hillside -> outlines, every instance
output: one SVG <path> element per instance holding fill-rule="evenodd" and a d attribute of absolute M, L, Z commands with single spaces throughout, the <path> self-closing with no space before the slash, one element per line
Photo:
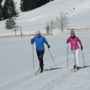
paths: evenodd
<path fill-rule="evenodd" d="M 18 11 L 20 16 L 16 18 L 17 26 L 21 26 L 23 31 L 26 31 L 31 32 L 33 29 L 33 31 L 38 30 L 45 30 L 45 28 L 46 24 L 52 20 L 55 20 L 57 16 L 61 15 L 60 14 L 60 12 L 62 12 L 66 13 L 66 14 L 68 18 L 68 28 L 89 28 L 90 26 L 90 16 L 89 18 L 90 10 L 90 0 L 55 0 L 41 7 L 31 11 L 25 12 L 22 13 L 20 10 L 20 0 L 15 0 L 16 4 L 17 2 L 16 6 L 17 10 Z M 0 26 L 1 28 L 0 32 L 4 33 L 4 32 L 8 31 L 3 27 L 5 27 L 4 23 L 6 22 L 4 21 L 2 22 L 0 22 Z"/>

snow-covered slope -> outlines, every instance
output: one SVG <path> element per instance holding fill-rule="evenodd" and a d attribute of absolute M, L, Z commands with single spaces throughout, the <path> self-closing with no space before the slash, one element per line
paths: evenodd
<path fill-rule="evenodd" d="M 76 27 L 74 28 L 83 27 L 89 27 L 90 23 L 89 25 L 90 21 L 89 23 L 90 19 L 89 15 L 90 13 L 90 4 L 89 6 L 90 0 L 54 0 L 54 1 L 47 4 L 41 7 L 31 11 L 23 13 L 21 13 L 21 16 L 16 20 L 20 20 L 17 22 L 20 23 L 23 27 L 27 27 L 28 29 L 28 26 L 30 30 L 41 29 L 45 27 L 46 23 L 50 22 L 51 20 L 55 20 L 57 16 L 61 15 L 60 14 L 60 12 L 62 12 L 66 13 L 69 18 L 69 27 Z"/>
<path fill-rule="evenodd" d="M 48 70 L 43 73 L 36 75 L 34 74 L 33 69 L 32 51 L 32 47 L 30 44 L 30 43 L 29 39 L 22 39 L 24 40 L 16 39 L 9 39 L 11 40 L 5 39 L 0 40 L 0 90 L 89 90 L 90 86 L 90 56 L 89 58 L 90 50 L 90 32 L 88 31 L 84 32 L 77 32 L 77 34 L 82 41 L 84 46 L 84 54 L 86 65 L 87 67 L 82 69 L 79 71 L 75 72 L 71 72 L 71 68 L 73 67 L 72 61 L 73 63 L 73 57 L 71 51 L 69 51 L 69 67 L 67 70 L 67 62 L 66 64 L 67 58 L 67 46 L 65 42 L 69 34 L 64 34 L 49 36 L 46 37 L 49 42 L 51 46 L 51 49 L 50 49 L 55 61 L 56 65 L 55 66 L 50 56 L 50 54 L 46 46 L 46 51 L 44 59 L 44 67 Z M 35 52 L 35 69 L 36 71 L 38 68 L 38 62 L 37 57 Z M 81 52 L 80 53 L 80 60 L 81 66 L 83 66 L 83 62 Z M 33 50 L 35 51 L 35 49 Z"/>
<path fill-rule="evenodd" d="M 16 6 L 17 9 L 20 15 L 16 20 L 17 24 L 17 26 L 21 26 L 23 31 L 44 30 L 45 30 L 45 27 L 46 23 L 50 22 L 51 20 L 55 20 L 58 15 L 59 17 L 60 13 L 61 12 L 67 13 L 65 14 L 67 15 L 69 19 L 69 23 L 68 27 L 71 28 L 83 28 L 90 27 L 90 16 L 89 18 L 90 12 L 90 0 L 55 0 L 41 7 L 34 10 L 22 13 L 20 10 L 20 0 L 15 0 Z M 1 27 L 6 27 L 5 26 L 2 21 L 1 23 L 0 21 L 0 25 L 1 29 L 3 30 L 0 30 L 0 32 L 5 31 L 6 31 L 5 28 L 3 28 Z"/>

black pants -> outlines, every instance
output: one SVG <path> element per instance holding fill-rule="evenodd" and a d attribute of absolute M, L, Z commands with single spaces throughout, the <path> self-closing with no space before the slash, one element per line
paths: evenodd
<path fill-rule="evenodd" d="M 37 51 L 37 54 L 39 62 L 39 66 L 41 70 L 42 73 L 43 69 L 43 59 L 44 51 Z"/>

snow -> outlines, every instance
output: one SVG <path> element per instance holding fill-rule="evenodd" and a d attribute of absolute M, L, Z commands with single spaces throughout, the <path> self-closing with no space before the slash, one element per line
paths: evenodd
<path fill-rule="evenodd" d="M 46 36 L 46 37 L 49 42 L 51 46 L 51 48 L 50 49 L 55 61 L 55 66 L 51 58 L 48 50 L 46 45 L 46 50 L 44 58 L 44 68 L 49 70 L 37 75 L 34 74 L 33 69 L 32 51 L 32 47 L 30 44 L 30 39 L 33 37 L 20 39 L 19 38 L 5 39 L 0 39 L 0 78 L 0 90 L 58 90 L 59 88 L 62 90 L 88 90 L 90 87 L 89 82 L 90 84 L 90 79 L 89 81 L 90 75 L 89 76 L 90 68 L 90 61 L 89 54 L 90 50 L 89 43 L 90 35 L 90 31 L 78 31 L 80 32 L 76 32 L 77 36 L 82 40 L 84 47 L 84 54 L 86 65 L 87 67 L 82 69 L 79 71 L 75 72 L 71 72 L 71 70 L 70 70 L 73 66 L 73 55 L 69 48 L 69 67 L 67 70 L 67 62 L 66 64 L 67 57 L 67 53 L 66 49 L 67 49 L 66 41 L 67 37 L 68 39 L 69 33 L 64 33 L 57 35 L 50 36 Z M 39 69 L 38 68 L 38 62 L 36 54 L 36 51 L 35 53 L 34 51 L 35 57 L 35 70 Z M 83 66 L 83 62 L 81 52 L 80 53 L 80 60 L 81 66 Z M 35 51 L 35 47 L 34 50 Z"/>
<path fill-rule="evenodd" d="M 74 28 L 78 27 L 76 28 L 85 27 L 89 27 L 90 19 L 89 15 L 90 7 L 89 2 L 90 4 L 90 0 L 65 0 L 67 1 L 63 0 L 57 0 L 53 1 L 41 7 L 31 11 L 19 14 L 21 15 L 17 20 L 17 22 L 21 25 L 23 24 L 23 28 L 25 27 L 29 27 L 29 30 L 34 30 L 38 29 L 42 30 L 40 29 L 45 29 L 45 27 L 46 23 L 50 22 L 52 20 L 54 21 L 56 18 L 57 17 L 61 14 L 59 13 L 62 12 L 66 13 L 69 19 L 69 25 L 68 27 Z M 22 23 L 24 22 L 27 23 L 27 24 Z M 84 23 L 81 22 L 83 21 Z M 74 8 L 76 9 L 73 9 Z"/>
<path fill-rule="evenodd" d="M 1 4 L 3 6 L 4 6 L 5 0 L 3 0 Z"/>
<path fill-rule="evenodd" d="M 20 1 L 22 0 L 14 0 L 15 5 L 16 9 L 17 12 L 20 13 L 21 13 L 20 6 Z"/>
<path fill-rule="evenodd" d="M 89 18 L 90 10 L 90 0 L 55 0 L 46 4 L 43 6 L 33 10 L 26 12 L 21 12 L 20 7 L 20 0 L 14 0 L 16 7 L 17 12 L 19 12 L 19 17 L 16 17 L 16 20 L 15 20 L 17 24 L 17 26 L 22 27 L 22 31 L 25 32 L 31 33 L 29 32 L 40 30 L 45 31 L 45 28 L 46 24 L 50 22 L 50 21 L 54 21 L 57 19 L 55 18 L 59 16 L 61 12 L 63 12 L 67 15 L 68 19 L 68 27 L 66 28 L 90 28 L 90 16 Z M 2 34 L 6 34 L 4 35 L 8 34 L 5 32 L 11 33 L 12 29 L 11 32 L 9 29 L 8 32 L 5 28 L 5 21 L 1 21 L 3 22 L 0 22 L 0 28 L 1 26 L 0 35 Z M 18 32 L 20 31 L 19 29 Z M 13 35 L 13 32 L 12 33 Z"/>
<path fill-rule="evenodd" d="M 90 74 L 89 76 L 90 70 L 90 54 L 90 32 L 88 28 L 90 28 L 90 4 L 89 6 L 90 0 L 55 0 L 37 9 L 26 12 L 21 12 L 19 6 L 20 8 L 20 0 L 15 0 L 16 8 L 16 10 L 18 10 L 20 16 L 16 18 L 16 20 L 18 28 L 17 34 L 20 35 L 20 26 L 22 29 L 23 34 L 30 34 L 34 33 L 38 30 L 41 30 L 42 34 L 44 32 L 45 34 L 45 25 L 52 20 L 55 20 L 56 17 L 59 16 L 60 12 L 62 12 L 66 13 L 69 19 L 69 28 L 81 28 L 82 30 L 77 29 L 76 35 L 82 40 L 84 47 L 84 51 L 85 62 L 87 67 L 82 69 L 80 69 L 80 71 L 75 72 L 71 72 L 71 68 L 73 67 L 73 55 L 69 48 L 69 68 L 67 68 L 67 49 L 66 40 L 69 36 L 69 31 L 67 32 L 62 33 L 59 31 L 54 31 L 54 35 L 52 36 L 46 36 L 46 37 L 49 42 L 51 47 L 50 50 L 54 58 L 55 62 L 55 65 L 52 60 L 49 52 L 47 48 L 47 46 L 45 46 L 46 49 L 44 57 L 44 67 L 49 71 L 46 71 L 40 74 L 36 75 L 34 74 L 33 67 L 32 49 L 32 45 L 30 43 L 32 36 L 20 38 L 18 37 L 6 38 L 8 37 L 0 38 L 0 90 L 60 90 L 58 89 L 65 90 L 89 90 L 90 88 Z M 4 36 L 13 35 L 15 34 L 14 30 L 6 30 L 5 27 L 5 19 L 4 21 L 0 21 L 0 36 Z M 39 68 L 37 56 L 35 51 L 35 47 L 34 46 L 35 64 L 34 62 L 35 67 L 35 71 Z M 80 63 L 83 67 L 83 63 L 81 51 L 80 52 Z M 3 5 L 4 1 L 2 4 Z"/>

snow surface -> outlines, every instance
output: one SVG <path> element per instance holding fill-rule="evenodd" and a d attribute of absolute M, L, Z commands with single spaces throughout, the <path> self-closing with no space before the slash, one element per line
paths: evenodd
<path fill-rule="evenodd" d="M 90 53 L 90 31 L 84 31 L 82 32 L 78 32 L 76 33 L 82 41 L 84 46 L 84 54 L 86 65 L 87 67 L 82 69 L 79 71 L 75 72 L 71 72 L 71 68 L 73 67 L 73 56 L 70 50 L 69 51 L 69 67 L 67 70 L 67 62 L 66 64 L 67 58 L 67 50 L 66 39 L 68 38 L 69 34 L 70 33 L 64 33 L 57 35 L 50 36 L 46 36 L 46 37 L 49 42 L 51 46 L 51 49 L 50 49 L 55 61 L 56 65 L 55 66 L 51 58 L 48 50 L 46 46 L 46 50 L 44 58 L 44 67 L 49 71 L 46 71 L 43 73 L 36 75 L 34 74 L 33 69 L 32 51 L 32 47 L 30 44 L 30 39 L 33 37 L 28 38 L 18 39 L 19 38 L 5 39 L 0 39 L 0 90 L 60 90 L 58 89 L 65 90 L 89 90 L 90 86 L 90 59 L 89 55 Z M 36 51 L 35 53 L 34 51 L 35 57 L 35 70 L 39 69 L 38 68 L 38 62 L 36 54 Z M 80 60 L 81 66 L 83 66 L 83 62 L 81 52 L 80 53 Z M 35 47 L 34 50 L 35 51 Z"/>
<path fill-rule="evenodd" d="M 15 38 L 0 38 L 0 90 L 89 90 L 90 88 L 90 74 L 89 76 L 90 70 L 90 54 L 90 31 L 88 30 L 86 31 L 80 31 L 76 32 L 77 36 L 82 40 L 84 47 L 84 54 L 86 65 L 87 67 L 80 70 L 81 71 L 75 72 L 76 73 L 70 71 L 73 66 L 72 61 L 73 63 L 73 56 L 70 50 L 69 51 L 69 67 L 67 70 L 67 62 L 66 64 L 67 58 L 67 50 L 66 39 L 68 38 L 69 34 L 68 32 L 63 33 L 55 31 L 54 34 L 59 33 L 56 35 L 50 36 L 46 36 L 46 37 L 49 42 L 51 46 L 51 52 L 54 58 L 56 64 L 54 66 L 54 64 L 50 56 L 50 54 L 46 46 L 46 50 L 44 58 L 44 68 L 48 70 L 43 73 L 36 75 L 34 74 L 33 69 L 32 49 L 32 47 L 30 44 L 30 40 L 33 36 L 22 38 L 22 39 L 17 37 Z M 18 10 L 20 16 L 16 18 L 17 26 L 22 27 L 22 31 L 24 34 L 35 33 L 37 29 L 38 30 L 42 30 L 42 32 L 45 32 L 45 25 L 52 20 L 55 20 L 56 17 L 59 16 L 60 12 L 62 12 L 66 13 L 69 19 L 69 28 L 86 28 L 86 29 L 90 27 L 90 0 L 55 0 L 41 7 L 34 10 L 22 13 L 20 10 L 20 0 L 15 0 L 16 8 L 16 10 Z M 0 36 L 9 35 L 13 35 L 15 34 L 14 30 L 6 30 L 5 27 L 5 21 L 0 21 Z M 35 71 L 39 68 L 36 53 L 34 47 L 35 63 Z M 81 52 L 80 53 L 80 60 L 81 66 L 83 66 L 83 62 Z M 20 29 L 19 27 L 17 33 L 20 34 Z"/>

